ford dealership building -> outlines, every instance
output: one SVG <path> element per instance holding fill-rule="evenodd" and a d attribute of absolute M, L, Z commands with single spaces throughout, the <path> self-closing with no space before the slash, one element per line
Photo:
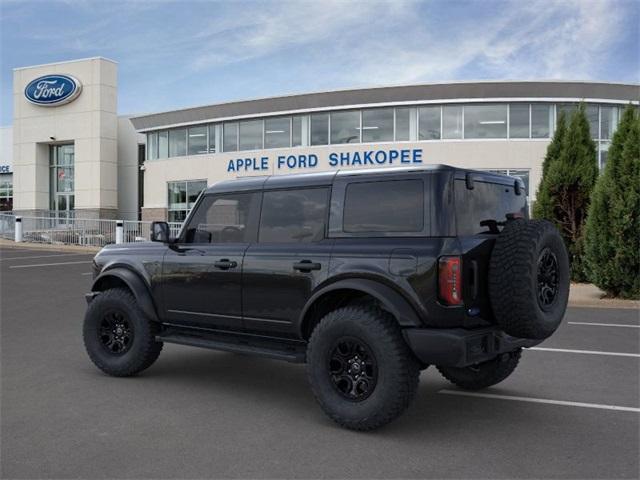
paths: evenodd
<path fill-rule="evenodd" d="M 221 180 L 252 175 L 281 175 L 338 169 L 407 166 L 441 163 L 506 173 L 523 179 L 532 202 L 540 179 L 543 158 L 560 111 L 574 110 L 579 102 L 585 102 L 600 167 L 606 163 L 608 146 L 624 105 L 639 103 L 640 85 L 627 84 L 546 81 L 469 82 L 383 87 L 313 93 L 225 103 L 136 116 L 117 115 L 117 63 L 101 57 L 14 69 L 13 90 L 14 118 L 12 127 L 0 129 L 0 208 L 24 215 L 50 215 L 86 217 L 182 221 L 204 187 Z"/>

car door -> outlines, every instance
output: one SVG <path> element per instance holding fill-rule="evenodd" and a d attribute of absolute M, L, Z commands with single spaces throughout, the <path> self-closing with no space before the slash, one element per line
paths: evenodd
<path fill-rule="evenodd" d="M 242 330 L 242 270 L 244 255 L 251 242 L 255 242 L 260 205 L 260 193 L 207 194 L 199 201 L 181 233 L 180 239 L 168 249 L 163 262 L 162 276 L 165 316 L 169 322 L 211 328 Z"/>
<path fill-rule="evenodd" d="M 312 292 L 327 276 L 333 241 L 326 238 L 326 230 L 330 192 L 329 187 L 309 187 L 264 191 L 263 196 L 258 242 L 250 246 L 246 252 L 243 267 L 243 314 L 246 328 L 257 333 L 275 333 L 293 336 L 297 330 L 297 320 Z"/>

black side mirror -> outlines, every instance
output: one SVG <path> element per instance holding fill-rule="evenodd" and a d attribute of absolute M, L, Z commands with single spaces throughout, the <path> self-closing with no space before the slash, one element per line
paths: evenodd
<path fill-rule="evenodd" d="M 156 242 L 169 243 L 170 235 L 170 231 L 168 223 L 163 221 L 154 221 L 151 225 L 151 231 L 150 240 Z"/>

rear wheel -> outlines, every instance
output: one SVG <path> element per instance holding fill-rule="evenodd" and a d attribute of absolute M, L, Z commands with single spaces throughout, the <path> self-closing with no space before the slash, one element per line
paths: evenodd
<path fill-rule="evenodd" d="M 478 390 L 492 386 L 504 380 L 514 371 L 518 364 L 521 356 L 521 350 L 519 349 L 512 352 L 502 354 L 495 358 L 486 362 L 462 368 L 437 366 L 438 371 L 448 380 L 452 383 L 464 389 L 471 390 Z"/>
<path fill-rule="evenodd" d="M 369 430 L 380 427 L 398 417 L 408 406 L 415 395 L 418 383 L 420 366 L 409 350 L 394 319 L 390 314 L 371 306 L 358 305 L 338 309 L 326 315 L 312 332 L 307 351 L 307 372 L 314 395 L 326 414 L 343 427 L 356 430 Z"/>
<path fill-rule="evenodd" d="M 104 291 L 92 300 L 86 312 L 83 329 L 83 335 L 85 347 L 90 358 L 95 365 L 104 372 L 113 376 L 129 376 L 134 375 L 149 367 L 158 357 L 162 348 L 163 344 L 154 340 L 158 330 L 157 324 L 147 319 L 137 304 L 136 300 L 128 290 L 117 288 Z"/>

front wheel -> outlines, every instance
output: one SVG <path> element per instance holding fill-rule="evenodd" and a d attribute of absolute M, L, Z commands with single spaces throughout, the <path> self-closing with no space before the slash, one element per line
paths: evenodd
<path fill-rule="evenodd" d="M 521 348 L 512 352 L 502 354 L 495 358 L 486 362 L 462 368 L 454 367 L 446 367 L 438 366 L 437 369 L 444 377 L 452 383 L 466 390 L 480 390 L 494 385 L 506 379 L 514 371 L 518 364 L 521 356 Z"/>
<path fill-rule="evenodd" d="M 408 348 L 395 321 L 391 315 L 372 306 L 359 305 L 342 308 L 327 314 L 313 331 L 308 345 L 307 356 L 307 372 L 314 395 L 325 413 L 337 423 L 346 428 L 363 431 L 377 428 L 395 419 L 406 409 L 415 395 L 418 385 L 420 366 Z"/>
<path fill-rule="evenodd" d="M 158 328 L 156 324 L 148 319 L 138 306 L 134 296 L 127 290 L 119 288 L 103 291 L 89 304 L 85 317 L 83 329 L 83 337 L 86 350 L 93 363 L 102 371 L 113 376 L 129 376 L 134 375 L 149 367 L 158 357 L 162 348 L 163 344 L 154 340 Z"/>

